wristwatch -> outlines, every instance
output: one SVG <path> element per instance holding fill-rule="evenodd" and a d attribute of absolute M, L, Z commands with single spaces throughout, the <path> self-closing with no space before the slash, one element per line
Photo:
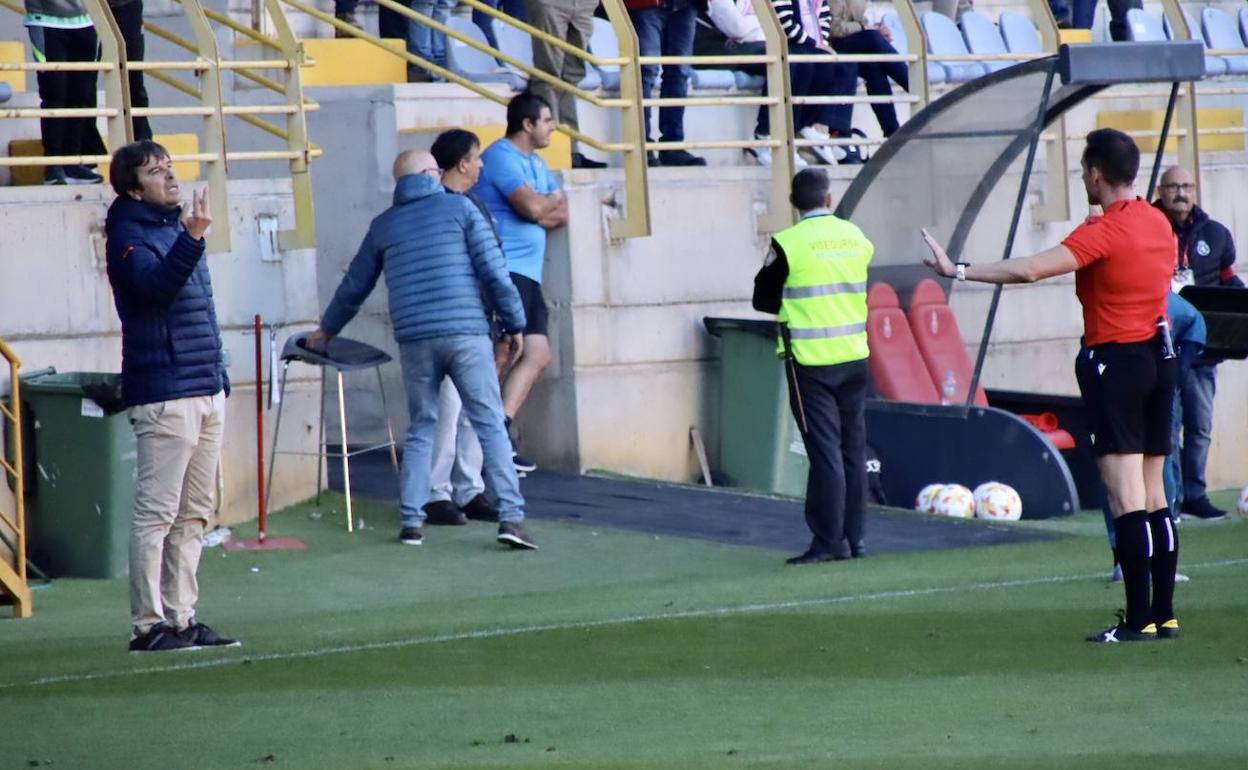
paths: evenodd
<path fill-rule="evenodd" d="M 966 281 L 966 276 L 965 272 L 970 263 L 964 262 L 958 262 L 954 264 L 956 269 L 955 276 L 956 280 L 961 281 Z"/>

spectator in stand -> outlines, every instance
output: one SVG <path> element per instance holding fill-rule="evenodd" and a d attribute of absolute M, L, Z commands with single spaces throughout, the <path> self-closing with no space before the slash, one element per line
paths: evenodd
<path fill-rule="evenodd" d="M 692 56 L 698 8 L 692 0 L 624 0 L 636 32 L 641 56 Z M 661 98 L 682 99 L 687 97 L 690 67 L 680 64 L 664 64 L 662 68 Z M 664 106 L 659 109 L 660 142 L 684 142 L 684 106 Z M 648 155 L 649 165 L 680 166 L 706 166 L 706 160 L 685 150 L 675 149 Z M 642 65 L 642 98 L 649 98 L 660 70 L 659 65 Z M 651 141 L 651 110 L 644 108 L 646 140 Z"/>
<path fill-rule="evenodd" d="M 832 11 L 831 42 L 833 49 L 842 54 L 898 54 L 891 42 L 891 33 L 888 27 L 881 25 L 870 25 L 866 18 L 867 0 L 830 0 Z M 867 94 L 874 96 L 888 96 L 892 94 L 890 79 L 908 92 L 908 66 L 902 61 L 884 62 L 857 62 L 857 72 L 866 85 Z M 885 138 L 891 136 L 899 127 L 895 105 L 891 103 L 875 103 L 871 106 Z M 845 105 L 846 109 L 852 110 L 852 105 Z"/>
<path fill-rule="evenodd" d="M 142 29 L 143 17 L 143 0 L 107 0 L 124 43 L 127 63 L 145 60 L 145 42 Z M 139 70 L 127 69 L 131 108 L 146 108 L 151 104 L 144 83 L 143 71 Z M 153 135 L 148 116 L 134 116 L 133 121 L 134 140 L 151 140 Z"/>
<path fill-rule="evenodd" d="M 92 62 L 98 60 L 99 44 L 93 23 L 81 0 L 26 0 L 24 21 L 37 62 Z M 107 154 L 92 117 L 75 118 L 40 118 L 40 126 L 44 156 L 87 156 Z M 36 75 L 41 109 L 93 109 L 97 107 L 96 71 L 40 71 Z M 104 178 L 92 168 L 82 164 L 45 166 L 45 185 L 101 184 Z"/>
<path fill-rule="evenodd" d="M 592 19 L 599 0 L 525 0 L 527 16 L 531 25 L 548 34 L 586 51 L 592 34 Z M 559 48 L 534 38 L 533 43 L 533 59 L 536 68 L 556 76 L 568 84 L 576 86 L 586 77 L 586 63 L 582 58 L 568 54 Z M 557 94 L 552 86 L 534 79 L 530 86 L 530 91 L 550 105 L 556 127 L 561 123 L 575 130 L 579 129 L 575 96 L 561 89 Z M 572 155 L 572 167 L 597 169 L 606 167 L 606 163 L 590 159 L 577 150 L 574 143 Z"/>
<path fill-rule="evenodd" d="M 549 104 L 539 96 L 527 91 L 515 96 L 508 105 L 506 135 L 492 144 L 482 155 L 484 165 L 478 183 L 472 190 L 488 208 L 496 223 L 511 280 L 519 292 L 526 321 L 523 331 L 523 353 L 506 374 L 503 385 L 503 409 L 508 428 L 552 358 L 548 337 L 548 313 L 541 286 L 548 231 L 566 226 L 569 217 L 567 199 L 537 151 L 549 145 L 554 123 Z M 514 461 L 517 472 L 531 472 L 537 468 L 534 463 L 516 455 Z"/>
<path fill-rule="evenodd" d="M 414 38 L 409 44 L 409 51 L 414 45 L 416 55 L 426 60 L 443 67 L 447 67 L 446 34 L 421 23 L 412 21 L 409 28 Z M 448 22 L 451 10 L 455 7 L 457 0 L 411 0 L 410 5 L 413 11 L 420 13 L 444 25 Z"/>
<path fill-rule="evenodd" d="M 486 4 L 505 13 L 518 21 L 527 22 L 527 17 L 524 0 L 481 0 Z M 493 17 L 473 7 L 471 17 L 472 21 L 482 30 L 489 45 L 495 49 L 499 47 L 493 24 Z"/>
<path fill-rule="evenodd" d="M 1196 187 L 1194 178 L 1187 169 L 1177 166 L 1168 169 L 1162 174 L 1156 206 L 1168 217 L 1178 241 L 1176 283 L 1181 285 L 1244 287 L 1243 283 L 1235 273 L 1234 265 L 1236 257 L 1233 238 L 1226 227 L 1214 220 L 1195 203 Z M 1180 375 L 1180 386 L 1183 434 L 1182 447 L 1182 489 L 1180 509 L 1185 515 L 1203 519 L 1221 519 L 1228 514 L 1211 503 L 1206 494 L 1206 467 L 1213 423 L 1213 411 L 1218 361 L 1201 358 Z"/>
<path fill-rule="evenodd" d="M 826 54 L 832 50 L 825 43 L 831 19 L 829 6 L 822 0 L 772 0 L 788 40 L 789 54 Z M 729 39 L 729 53 L 742 55 L 763 54 L 766 48 L 761 25 L 749 0 L 710 0 L 709 13 L 712 23 Z M 856 87 L 858 69 L 852 63 L 790 63 L 791 90 L 794 95 L 851 95 Z M 795 132 L 805 138 L 827 140 L 830 135 L 849 136 L 851 111 L 825 106 L 804 106 L 794 109 Z M 822 147 L 815 150 L 819 160 L 828 163 L 847 163 L 862 162 L 856 153 L 843 148 Z M 754 135 L 755 139 L 768 139 L 770 134 L 770 115 L 767 106 L 760 106 Z M 745 151 L 764 166 L 771 166 L 771 150 L 767 148 L 752 148 Z M 741 70 L 751 74 L 765 74 L 765 64 L 742 65 Z M 798 156 L 794 164 L 800 168 L 807 164 Z M 807 18 L 818 20 L 807 24 Z"/>

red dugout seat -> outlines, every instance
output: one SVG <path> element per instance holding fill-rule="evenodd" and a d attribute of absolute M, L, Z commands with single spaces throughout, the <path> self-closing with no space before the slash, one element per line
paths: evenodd
<path fill-rule="evenodd" d="M 939 395 L 929 375 L 895 291 L 886 283 L 876 283 L 868 289 L 867 300 L 868 310 L 867 333 L 870 351 L 869 369 L 878 396 L 887 400 L 927 403 L 939 403 Z"/>

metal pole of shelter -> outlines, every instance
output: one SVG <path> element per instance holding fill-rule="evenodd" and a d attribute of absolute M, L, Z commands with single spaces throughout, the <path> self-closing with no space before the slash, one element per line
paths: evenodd
<path fill-rule="evenodd" d="M 1154 162 L 1148 186 L 1146 192 L 1145 199 L 1152 201 L 1160 173 L 1170 128 L 1175 111 L 1181 83 L 1175 81 L 1172 85 L 1160 134 Z"/>

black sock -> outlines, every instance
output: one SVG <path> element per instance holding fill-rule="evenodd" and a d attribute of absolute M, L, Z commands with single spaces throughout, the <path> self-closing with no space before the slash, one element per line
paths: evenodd
<path fill-rule="evenodd" d="M 1177 532 L 1170 517 L 1170 512 L 1167 508 L 1147 513 L 1153 541 L 1153 555 L 1151 560 L 1152 600 L 1152 618 L 1154 622 L 1160 623 L 1174 618 L 1173 597 L 1178 558 L 1178 545 Z"/>
<path fill-rule="evenodd" d="M 1134 630 L 1141 630 L 1152 621 L 1150 602 L 1150 559 L 1152 547 L 1148 515 L 1144 510 L 1128 512 L 1114 520 L 1119 561 L 1122 568 L 1124 588 L 1126 599 L 1126 612 L 1125 625 Z"/>
<path fill-rule="evenodd" d="M 1118 549 L 1116 545 L 1111 547 L 1112 563 L 1112 567 L 1116 569 L 1120 566 L 1120 563 L 1118 553 Z"/>

